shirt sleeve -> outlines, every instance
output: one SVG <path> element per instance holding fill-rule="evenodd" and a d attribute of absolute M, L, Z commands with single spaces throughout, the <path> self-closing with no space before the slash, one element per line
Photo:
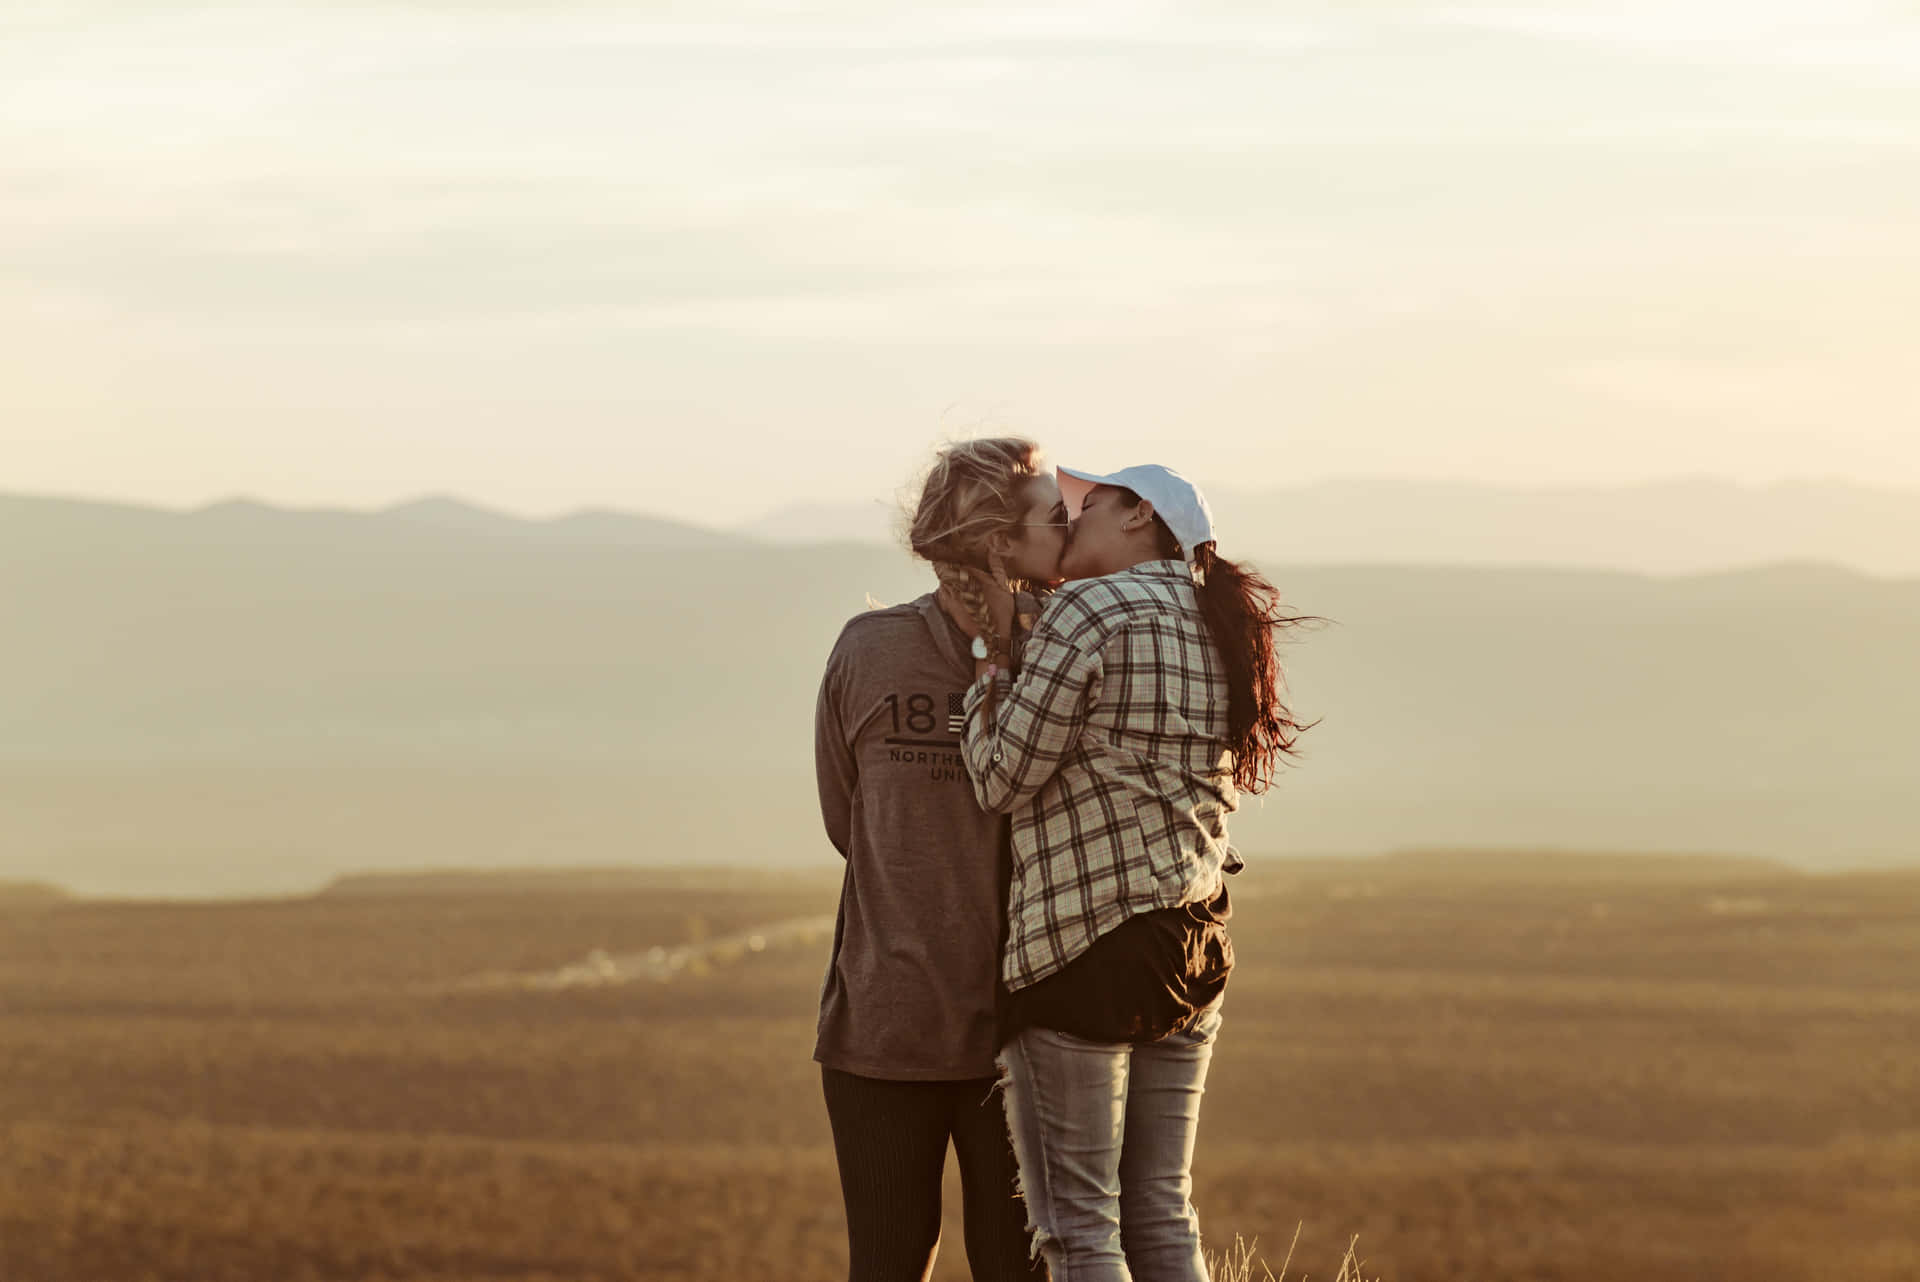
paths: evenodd
<path fill-rule="evenodd" d="M 844 674 L 839 670 L 840 653 L 837 646 L 822 680 L 815 710 L 815 753 L 816 777 L 822 817 L 828 838 L 843 857 L 848 858 L 852 820 L 852 800 L 857 780 L 857 760 L 846 737 L 841 707 Z"/>
<path fill-rule="evenodd" d="M 1074 746 L 1093 707 L 1097 706 L 1102 680 L 1102 656 L 1099 650 L 1084 650 L 1041 623 L 1022 646 L 1022 667 L 1016 679 L 1003 673 L 996 677 L 993 717 L 986 715 L 986 679 L 976 681 L 966 694 L 963 751 L 979 805 L 986 810 L 1007 813 L 1036 796 Z"/>

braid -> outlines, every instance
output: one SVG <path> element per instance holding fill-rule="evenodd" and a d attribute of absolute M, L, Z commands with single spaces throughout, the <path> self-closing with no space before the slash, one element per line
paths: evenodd
<path fill-rule="evenodd" d="M 993 626 L 986 596 L 975 578 L 965 567 L 952 562 L 936 561 L 932 565 L 939 583 L 950 591 L 967 609 L 977 626 L 990 654 L 997 655 L 1005 652 L 1006 645 Z"/>

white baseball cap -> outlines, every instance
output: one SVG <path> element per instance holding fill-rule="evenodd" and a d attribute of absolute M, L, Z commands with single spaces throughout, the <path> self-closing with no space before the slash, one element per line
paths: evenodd
<path fill-rule="evenodd" d="M 1088 493 L 1098 485 L 1128 489 L 1151 503 L 1155 513 L 1171 530 L 1188 562 L 1192 562 L 1200 545 L 1216 539 L 1211 509 L 1198 487 L 1180 473 L 1162 465 L 1149 464 L 1130 467 L 1105 475 L 1058 466 L 1056 470 L 1061 491 L 1071 516 L 1077 517 Z"/>

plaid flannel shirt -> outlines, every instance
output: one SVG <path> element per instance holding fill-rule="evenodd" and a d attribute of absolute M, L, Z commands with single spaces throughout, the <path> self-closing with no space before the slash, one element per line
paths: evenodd
<path fill-rule="evenodd" d="M 1242 862 L 1227 841 L 1225 816 L 1238 806 L 1228 734 L 1228 691 L 1220 657 L 1209 639 L 1187 563 L 1163 559 L 1061 587 L 1049 600 L 1022 647 L 1018 676 L 998 675 L 993 716 L 987 716 L 984 677 L 965 695 L 964 751 L 980 805 L 1013 815 L 1013 867 L 1002 975 L 1010 989 L 1021 989 L 1061 969 L 1105 933 L 1137 913 L 1211 899 Z"/>

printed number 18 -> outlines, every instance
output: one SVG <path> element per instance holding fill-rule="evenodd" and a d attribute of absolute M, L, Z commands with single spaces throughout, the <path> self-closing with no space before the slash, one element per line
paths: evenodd
<path fill-rule="evenodd" d="M 932 696 L 924 693 L 917 693 L 910 696 L 907 702 L 906 728 L 913 733 L 930 733 L 935 727 Z M 890 712 L 893 730 L 897 733 L 901 728 L 901 716 L 898 696 L 890 693 L 885 700 Z"/>

